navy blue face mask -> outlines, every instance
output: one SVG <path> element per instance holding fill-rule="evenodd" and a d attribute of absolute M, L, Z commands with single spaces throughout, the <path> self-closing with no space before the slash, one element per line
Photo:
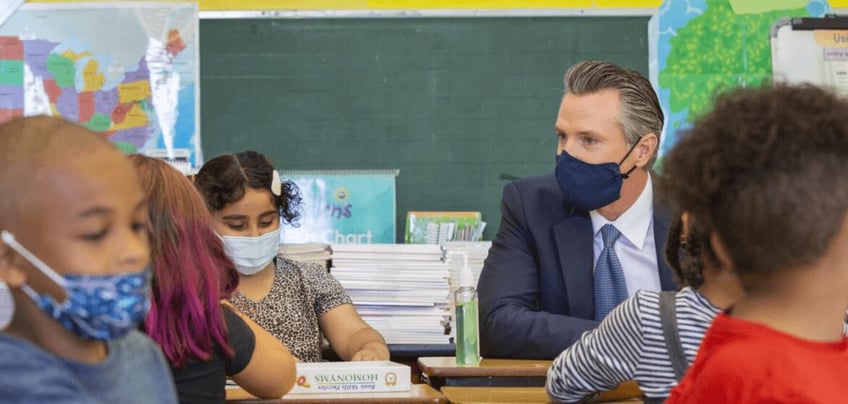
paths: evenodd
<path fill-rule="evenodd" d="M 627 178 L 636 167 L 635 165 L 625 173 L 620 173 L 620 166 L 638 144 L 637 140 L 619 163 L 612 163 L 590 164 L 577 159 L 563 150 L 557 158 L 555 173 L 558 184 L 564 195 L 566 202 L 578 209 L 588 212 L 605 206 L 619 199 L 623 180 Z"/>

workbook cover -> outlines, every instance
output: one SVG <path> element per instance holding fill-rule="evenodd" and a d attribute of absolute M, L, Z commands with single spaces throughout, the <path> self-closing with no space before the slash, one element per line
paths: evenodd
<path fill-rule="evenodd" d="M 482 238 L 482 234 L 486 224 L 482 219 L 481 213 L 477 211 L 410 211 L 407 215 L 405 231 L 405 244 L 440 244 L 453 241 L 478 241 Z"/>
<path fill-rule="evenodd" d="M 390 361 L 360 361 L 356 362 L 328 362 L 296 363 L 297 377 L 295 385 L 289 394 L 346 393 L 392 392 L 409 391 L 411 387 L 411 371 L 409 366 Z"/>

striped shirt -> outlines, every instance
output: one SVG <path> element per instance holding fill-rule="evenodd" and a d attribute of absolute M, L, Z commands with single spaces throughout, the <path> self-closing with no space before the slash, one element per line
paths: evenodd
<path fill-rule="evenodd" d="M 612 389 L 624 381 L 635 380 L 647 398 L 666 398 L 677 384 L 662 329 L 660 317 L 658 292 L 640 290 L 633 296 L 616 307 L 602 322 L 597 329 L 584 333 L 580 340 L 564 351 L 556 358 L 548 372 L 546 390 L 552 399 L 567 402 L 578 401 L 597 392 Z M 687 362 L 691 364 L 708 327 L 720 310 L 692 288 L 686 287 L 676 294 L 675 303 L 679 334 Z"/>

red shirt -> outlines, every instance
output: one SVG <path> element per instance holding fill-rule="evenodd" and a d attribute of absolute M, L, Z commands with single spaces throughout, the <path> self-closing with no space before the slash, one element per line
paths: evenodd
<path fill-rule="evenodd" d="M 772 329 L 763 325 L 719 314 L 707 332 L 694 362 L 679 385 L 672 391 L 667 403 L 827 403 L 848 402 L 848 341 L 844 337 L 840 342 L 824 343 L 804 340 Z"/>

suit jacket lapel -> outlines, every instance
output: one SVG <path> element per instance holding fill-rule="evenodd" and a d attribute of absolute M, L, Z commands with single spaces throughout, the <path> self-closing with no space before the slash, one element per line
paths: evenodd
<path fill-rule="evenodd" d="M 568 300 L 570 316 L 590 319 L 594 316 L 593 279 L 593 236 L 591 220 L 587 214 L 573 213 L 565 218 L 566 219 L 554 226 L 554 237 L 556 242 Z"/>

